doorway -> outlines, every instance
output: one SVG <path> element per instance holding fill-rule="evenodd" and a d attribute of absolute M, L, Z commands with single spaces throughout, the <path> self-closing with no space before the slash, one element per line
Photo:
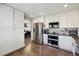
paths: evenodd
<path fill-rule="evenodd" d="M 31 40 L 31 19 L 25 19 L 24 22 L 24 37 L 25 45 L 29 43 Z"/>

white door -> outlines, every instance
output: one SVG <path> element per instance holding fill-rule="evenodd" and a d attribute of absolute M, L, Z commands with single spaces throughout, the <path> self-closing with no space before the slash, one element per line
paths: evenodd
<path fill-rule="evenodd" d="M 13 8 L 11 8 L 9 7 L 4 5 L 0 5 L 0 55 L 4 55 L 11 52 L 12 50 L 13 52 L 13 39 L 11 38 L 13 38 L 12 34 L 12 30 L 13 18 Z"/>
<path fill-rule="evenodd" d="M 14 48 L 15 50 L 20 48 L 24 46 L 24 13 L 18 10 L 14 9 L 14 33 L 13 31 L 14 35 Z"/>

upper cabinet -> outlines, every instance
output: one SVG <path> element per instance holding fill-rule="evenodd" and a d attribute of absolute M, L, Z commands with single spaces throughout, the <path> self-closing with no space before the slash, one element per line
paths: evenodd
<path fill-rule="evenodd" d="M 72 27 L 79 27 L 79 10 L 77 9 L 77 10 L 67 11 L 67 12 L 63 12 L 63 13 L 56 14 L 52 16 L 51 18 L 49 18 L 49 22 L 48 23 L 50 23 L 50 22 L 59 22 L 59 28 L 72 28 Z M 50 20 L 51 19 L 51 20 Z M 46 20 L 47 21 L 47 20 Z"/>
<path fill-rule="evenodd" d="M 24 13 L 21 11 L 14 9 L 14 27 L 24 27 Z"/>
<path fill-rule="evenodd" d="M 0 4 L 0 39 L 1 37 L 0 42 L 0 55 L 4 55 L 11 52 L 12 50 L 13 52 L 13 34 L 12 30 L 13 20 L 13 8 L 9 7 L 5 5 Z"/>
<path fill-rule="evenodd" d="M 61 28 L 67 28 L 67 16 L 66 11 L 65 13 L 61 13 L 60 16 L 59 21 L 60 19 L 59 26 Z"/>
<path fill-rule="evenodd" d="M 70 28 L 75 27 L 79 27 L 79 11 L 78 10 L 75 10 L 66 12 L 60 14 L 60 19 L 59 17 L 60 23 L 60 28 Z"/>
<path fill-rule="evenodd" d="M 69 11 L 67 15 L 68 19 L 67 17 L 67 26 L 70 27 L 79 27 L 79 11 L 77 10 L 73 10 L 75 11 Z"/>
<path fill-rule="evenodd" d="M 3 27 L 8 27 L 12 26 L 13 22 L 13 8 L 9 7 L 5 5 L 0 4 L 0 27 L 5 26 Z"/>

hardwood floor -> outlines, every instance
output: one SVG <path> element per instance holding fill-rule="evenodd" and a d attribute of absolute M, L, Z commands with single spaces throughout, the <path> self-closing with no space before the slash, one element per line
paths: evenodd
<path fill-rule="evenodd" d="M 73 56 L 71 52 L 66 51 L 52 47 L 45 45 L 39 45 L 35 43 L 29 41 L 31 40 L 27 39 L 25 41 L 26 46 L 23 48 L 8 55 L 11 56 Z M 78 55 L 77 53 L 76 55 Z"/>

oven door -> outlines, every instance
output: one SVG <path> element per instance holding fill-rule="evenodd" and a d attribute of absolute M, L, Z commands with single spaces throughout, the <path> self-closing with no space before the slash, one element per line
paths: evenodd
<path fill-rule="evenodd" d="M 58 47 L 58 41 L 53 40 L 49 39 L 48 40 L 48 45 L 55 46 L 53 47 Z"/>

